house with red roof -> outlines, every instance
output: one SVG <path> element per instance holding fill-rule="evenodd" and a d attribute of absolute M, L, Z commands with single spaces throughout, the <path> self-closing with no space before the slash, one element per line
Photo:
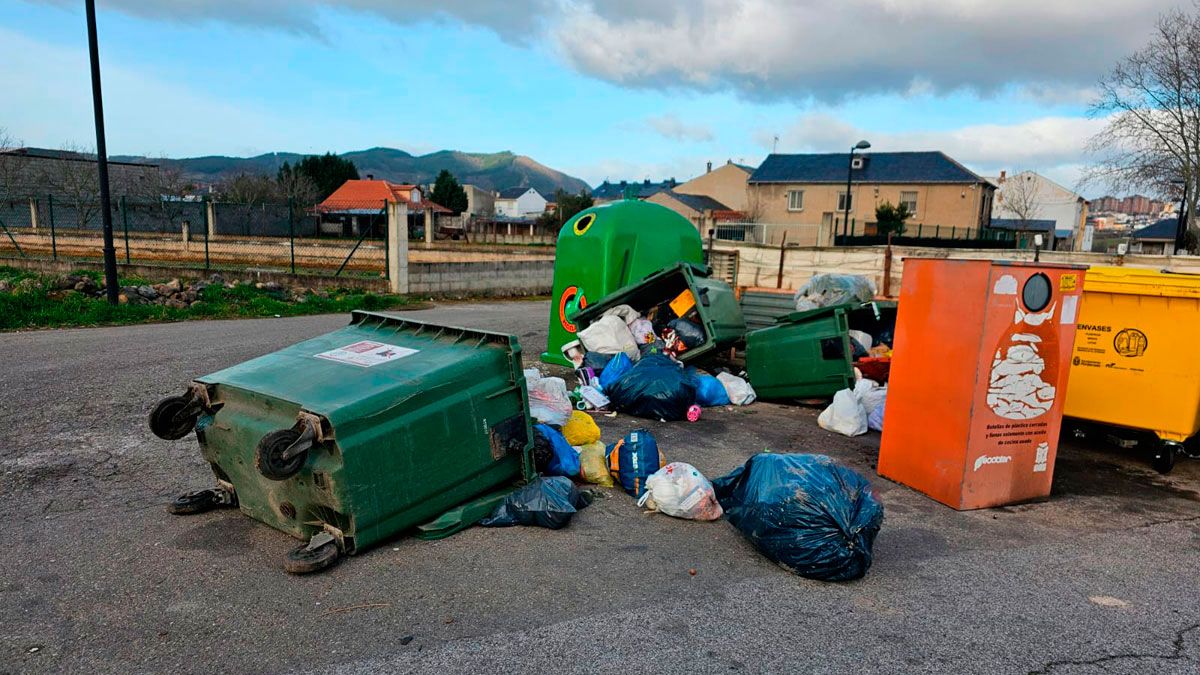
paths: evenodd
<path fill-rule="evenodd" d="M 358 236 L 366 226 L 374 233 L 386 227 L 386 204 L 405 204 L 408 210 L 410 233 L 413 228 L 423 229 L 425 221 L 435 219 L 440 215 L 454 215 L 451 210 L 427 199 L 421 186 L 412 184 L 399 184 L 384 180 L 378 180 L 369 175 L 366 179 L 356 179 L 348 180 L 313 209 L 320 216 L 321 230 L 323 234 L 340 234 L 344 236 Z"/>

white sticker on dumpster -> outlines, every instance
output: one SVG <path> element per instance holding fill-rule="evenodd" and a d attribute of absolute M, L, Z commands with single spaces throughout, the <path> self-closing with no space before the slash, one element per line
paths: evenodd
<path fill-rule="evenodd" d="M 314 357 L 346 363 L 362 367 L 371 367 L 385 363 L 417 353 L 419 350 L 401 347 L 373 341 L 361 341 L 336 349 L 316 354 Z"/>

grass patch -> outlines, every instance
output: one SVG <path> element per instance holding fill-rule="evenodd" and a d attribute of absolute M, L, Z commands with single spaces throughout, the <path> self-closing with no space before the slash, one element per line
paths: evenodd
<path fill-rule="evenodd" d="M 97 326 L 208 319 L 292 316 L 327 313 L 347 313 L 356 309 L 381 310 L 415 305 L 414 301 L 404 296 L 382 295 L 357 289 L 328 289 L 328 298 L 313 293 L 293 301 L 284 291 L 260 289 L 251 284 L 238 284 L 231 288 L 215 285 L 204 288 L 196 301 L 184 309 L 158 304 L 135 304 L 109 305 L 106 300 L 75 292 L 62 293 L 60 298 L 47 295 L 53 278 L 7 267 L 0 267 L 0 280 L 7 280 L 15 289 L 23 280 L 32 279 L 21 292 L 0 292 L 0 331 L 40 328 Z M 146 279 L 122 279 L 122 286 L 146 283 Z"/>

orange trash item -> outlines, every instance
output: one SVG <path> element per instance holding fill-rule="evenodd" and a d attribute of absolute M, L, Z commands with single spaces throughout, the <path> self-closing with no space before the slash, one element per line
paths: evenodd
<path fill-rule="evenodd" d="M 1085 267 L 985 261 L 905 259 L 878 470 L 879 474 L 919 490 L 938 501 L 960 510 L 998 506 L 1048 496 L 1050 489 Z"/>

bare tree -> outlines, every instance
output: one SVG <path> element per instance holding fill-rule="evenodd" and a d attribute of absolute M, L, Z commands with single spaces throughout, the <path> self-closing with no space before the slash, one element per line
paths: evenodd
<path fill-rule="evenodd" d="M 86 228 L 99 214 L 101 208 L 98 176 L 94 153 L 75 145 L 67 144 L 60 149 L 69 155 L 78 155 L 78 159 L 66 158 L 50 162 L 39 182 L 45 186 L 54 194 L 56 203 L 61 199 L 63 205 L 74 212 L 76 225 L 81 229 Z"/>
<path fill-rule="evenodd" d="M 10 134 L 5 127 L 0 127 L 0 198 L 18 198 L 27 196 L 28 187 L 21 178 L 20 171 L 20 163 L 19 159 L 2 154 L 20 147 L 21 143 Z"/>
<path fill-rule="evenodd" d="M 1093 104 L 1091 113 L 1108 119 L 1105 129 L 1090 140 L 1089 149 L 1099 156 L 1099 162 L 1086 173 L 1085 182 L 1106 184 L 1117 190 L 1148 189 L 1164 195 L 1178 195 L 1180 181 L 1190 196 L 1187 215 L 1189 223 L 1195 223 L 1195 201 L 1200 195 L 1200 5 L 1193 5 L 1191 12 L 1176 8 L 1160 16 L 1150 42 L 1142 49 L 1121 61 L 1100 83 L 1100 96 Z"/>
<path fill-rule="evenodd" d="M 297 171 L 281 172 L 277 179 L 279 195 L 287 200 L 297 208 L 301 209 L 312 206 L 317 203 L 320 193 L 318 186 L 311 178 Z"/>
<path fill-rule="evenodd" d="M 1018 221 L 1023 229 L 1027 229 L 1030 222 L 1037 219 L 1041 213 L 1043 205 L 1038 194 L 1038 183 L 1032 172 L 1024 171 L 1004 179 L 996 196 L 996 202 L 998 209 L 1004 216 Z"/>
<path fill-rule="evenodd" d="M 276 203 L 283 200 L 278 182 L 266 174 L 248 173 L 241 173 L 224 179 L 217 184 L 216 191 L 222 201 L 244 205 L 260 205 L 268 203 Z"/>
<path fill-rule="evenodd" d="M 150 174 L 150 180 L 139 184 L 137 196 L 145 201 L 156 219 L 163 223 L 165 231 L 176 231 L 189 214 L 197 214 L 197 203 L 189 199 L 196 188 L 195 182 L 190 179 L 179 165 L 164 157 L 157 160 L 157 171 Z"/>

